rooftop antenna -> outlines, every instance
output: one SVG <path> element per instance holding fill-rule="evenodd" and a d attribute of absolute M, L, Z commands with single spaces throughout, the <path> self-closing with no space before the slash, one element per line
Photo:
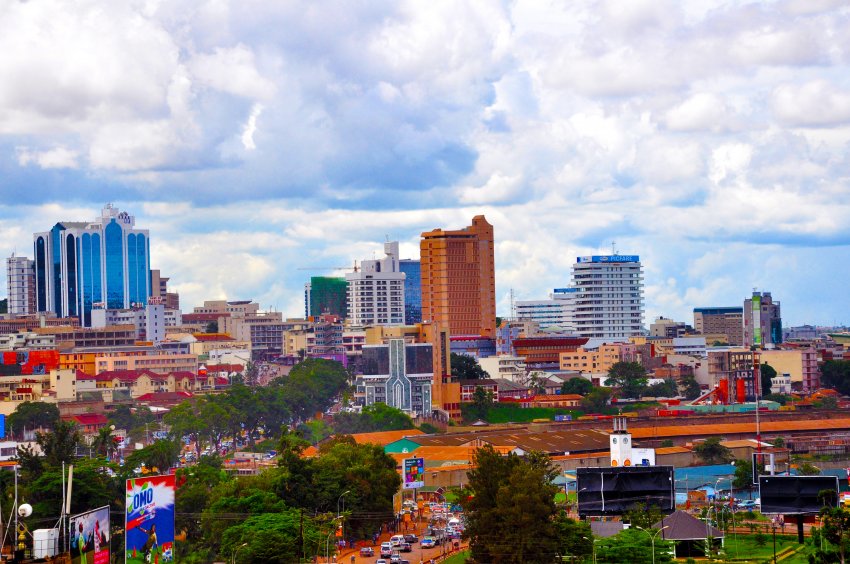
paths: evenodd
<path fill-rule="evenodd" d="M 616 241 L 612 240 L 611 245 L 612 251 L 612 255 L 616 255 L 617 254 L 616 247 Z"/>

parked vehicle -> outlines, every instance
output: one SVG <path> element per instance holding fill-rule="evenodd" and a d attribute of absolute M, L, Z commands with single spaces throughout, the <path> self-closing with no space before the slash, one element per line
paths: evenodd
<path fill-rule="evenodd" d="M 404 538 L 406 542 L 413 544 L 419 541 L 417 535 L 413 534 L 404 534 Z"/>
<path fill-rule="evenodd" d="M 367 547 L 362 547 L 359 552 L 361 557 L 370 557 L 374 556 L 374 551 L 372 547 L 366 546 Z"/>

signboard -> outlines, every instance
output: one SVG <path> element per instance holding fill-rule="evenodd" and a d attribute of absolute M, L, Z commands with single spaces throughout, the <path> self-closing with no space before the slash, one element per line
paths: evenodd
<path fill-rule="evenodd" d="M 605 255 L 603 256 L 591 256 L 577 257 L 577 263 L 608 263 L 639 262 L 639 255 Z"/>
<path fill-rule="evenodd" d="M 818 514 L 825 506 L 836 507 L 838 503 L 839 482 L 837 476 L 759 476 L 759 493 L 761 501 L 761 512 L 767 514 Z"/>
<path fill-rule="evenodd" d="M 110 564 L 110 509 L 108 505 L 91 511 L 71 516 L 69 523 L 71 539 L 70 554 L 72 564 Z"/>
<path fill-rule="evenodd" d="M 1 414 L 0 415 L 0 438 L 5 438 L 5 428 L 6 416 Z"/>
<path fill-rule="evenodd" d="M 580 516 L 593 515 L 599 516 L 610 515 L 620 515 L 637 507 L 656 506 L 664 514 L 672 513 L 675 509 L 674 478 L 674 470 L 672 466 L 633 466 L 629 467 L 586 467 L 576 469 L 577 485 L 578 511 Z"/>
<path fill-rule="evenodd" d="M 424 458 L 410 458 L 403 461 L 404 478 L 403 489 L 415 489 L 424 487 Z"/>
<path fill-rule="evenodd" d="M 161 475 L 126 480 L 126 507 L 125 520 L 126 540 L 125 563 L 130 564 L 149 564 L 173 561 L 174 555 L 173 545 L 174 539 L 175 475 Z"/>
<path fill-rule="evenodd" d="M 757 295 L 752 296 L 752 311 L 753 333 L 753 345 L 762 345 L 761 324 L 761 297 Z"/>

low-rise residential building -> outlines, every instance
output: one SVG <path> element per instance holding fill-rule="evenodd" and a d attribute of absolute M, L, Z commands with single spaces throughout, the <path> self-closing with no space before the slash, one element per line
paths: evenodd
<path fill-rule="evenodd" d="M 796 349 L 766 350 L 760 352 L 760 363 L 770 365 L 779 374 L 788 374 L 792 384 L 796 384 L 806 391 L 814 391 L 820 388 L 820 374 L 817 351 L 813 348 L 794 348 Z"/>
<path fill-rule="evenodd" d="M 96 360 L 96 375 L 106 371 L 127 370 L 148 370 L 162 374 L 186 371 L 196 373 L 198 368 L 198 360 L 196 355 L 190 354 L 168 354 L 154 353 L 142 355 L 118 353 L 110 356 L 99 356 Z"/>
<path fill-rule="evenodd" d="M 105 327 L 94 328 L 65 326 L 57 327 L 35 328 L 31 330 L 40 335 L 54 335 L 57 349 L 64 350 L 81 347 L 108 347 L 131 346 L 137 342 L 137 328 L 133 325 L 116 325 Z"/>
<path fill-rule="evenodd" d="M 525 359 L 522 357 L 511 355 L 499 355 L 482 358 L 476 360 L 483 370 L 493 379 L 505 379 L 517 382 L 524 382 L 527 378 L 527 371 Z"/>
<path fill-rule="evenodd" d="M 499 396 L 499 391 L 498 382 L 491 379 L 476 379 L 472 380 L 459 380 L 461 399 L 461 403 L 469 403 L 473 401 L 476 389 L 481 388 L 487 393 L 492 394 L 493 400 L 498 402 Z"/>
<path fill-rule="evenodd" d="M 567 351 L 559 353 L 559 366 L 561 370 L 572 370 L 587 373 L 608 373 L 613 365 L 619 362 L 632 362 L 636 360 L 637 346 L 629 343 L 615 343 L 607 344 L 603 343 L 595 349 L 581 347 L 573 351 Z"/>

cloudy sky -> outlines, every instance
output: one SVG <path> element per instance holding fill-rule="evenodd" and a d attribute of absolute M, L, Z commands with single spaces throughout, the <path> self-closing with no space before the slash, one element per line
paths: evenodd
<path fill-rule="evenodd" d="M 294 316 L 303 313 L 303 281 L 333 270 L 299 270 L 346 265 L 379 252 L 384 238 L 399 239 L 405 257 L 418 258 L 418 233 L 435 227 L 460 228 L 481 213 L 495 226 L 499 312 L 507 315 L 511 288 L 518 299 L 544 298 L 552 288 L 566 285 L 575 256 L 609 251 L 640 255 L 645 265 L 647 321 L 658 315 L 691 321 L 693 306 L 738 305 L 753 288 L 770 291 L 782 302 L 785 323 L 850 323 L 850 197 L 850 10 L 844 0 L 792 0 L 764 2 L 690 0 L 532 1 L 180 1 L 0 0 L 0 253 L 32 255 L 32 235 L 60 220 L 94 219 L 106 201 L 137 215 L 137 225 L 151 229 L 153 266 L 172 278 L 185 310 L 207 298 L 250 298 Z"/>

